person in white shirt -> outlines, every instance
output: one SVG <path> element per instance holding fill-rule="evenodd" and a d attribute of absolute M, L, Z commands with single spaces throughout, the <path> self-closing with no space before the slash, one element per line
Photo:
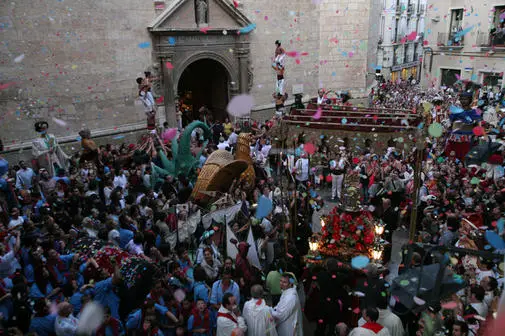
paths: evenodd
<path fill-rule="evenodd" d="M 222 150 L 226 150 L 226 148 L 230 147 L 229 143 L 226 141 L 225 141 L 224 137 L 220 137 L 219 140 L 219 144 L 217 145 L 218 149 Z"/>
<path fill-rule="evenodd" d="M 21 190 L 28 190 L 32 188 L 33 182 L 35 175 L 34 171 L 31 168 L 27 167 L 24 161 L 20 161 L 19 164 L 20 168 L 16 173 L 16 189 Z"/>
<path fill-rule="evenodd" d="M 114 188 L 120 187 L 120 188 L 124 190 L 127 186 L 127 179 L 123 171 L 121 170 L 117 170 L 115 173 L 115 178 L 114 176 L 113 184 Z"/>
<path fill-rule="evenodd" d="M 131 239 L 125 247 L 126 250 L 130 253 L 136 255 L 143 255 L 144 253 L 143 247 L 144 237 L 142 233 L 140 232 L 136 232 L 133 239 Z"/>
<path fill-rule="evenodd" d="M 330 161 L 330 170 L 332 178 L 332 199 L 337 199 L 337 197 L 340 202 L 341 198 L 342 187 L 345 171 L 345 158 L 338 153 L 335 158 L 335 159 Z"/>
<path fill-rule="evenodd" d="M 362 310 L 362 314 L 363 318 L 366 322 L 366 323 L 359 327 L 354 328 L 348 336 L 391 336 L 388 329 L 382 325 L 377 322 L 379 317 L 379 313 L 377 309 L 372 307 L 367 308 Z"/>
<path fill-rule="evenodd" d="M 77 329 L 79 320 L 72 315 L 73 307 L 69 302 L 63 302 L 58 305 L 58 315 L 55 322 L 55 332 L 57 336 L 73 336 L 77 334 Z"/>
<path fill-rule="evenodd" d="M 303 319 L 300 302 L 295 285 L 295 277 L 290 273 L 283 273 L 280 280 L 280 287 L 282 291 L 281 297 L 275 308 L 273 309 L 272 314 L 277 324 L 277 332 L 279 336 L 303 336 Z"/>
<path fill-rule="evenodd" d="M 295 169 L 296 175 L 295 177 L 297 181 L 303 183 L 307 181 L 309 177 L 309 161 L 305 152 L 301 153 L 301 158 L 298 159 L 295 164 Z"/>
<path fill-rule="evenodd" d="M 22 226 L 24 223 L 24 218 L 21 216 L 19 216 L 19 209 L 17 208 L 13 208 L 11 211 L 11 219 L 9 220 L 8 227 L 10 229 L 12 229 L 18 226 Z"/>
<path fill-rule="evenodd" d="M 6 253 L 6 246 L 0 243 L 0 280 L 8 277 L 15 273 L 17 269 L 21 267 L 18 261 L 15 257 L 20 248 L 20 231 L 15 231 L 16 239 L 13 249 Z"/>
<path fill-rule="evenodd" d="M 244 304 L 243 315 L 248 327 L 247 332 L 248 336 L 264 335 L 267 336 L 276 336 L 277 334 L 275 323 L 271 312 L 272 308 L 266 305 L 265 301 L 263 299 L 263 289 L 261 285 L 253 285 L 251 288 L 252 299 L 248 301 Z"/>
<path fill-rule="evenodd" d="M 488 313 L 488 306 L 483 302 L 485 298 L 485 292 L 484 288 L 478 285 L 474 285 L 470 290 L 470 294 L 469 301 L 471 307 L 474 308 L 478 315 L 484 318 L 486 318 Z"/>
<path fill-rule="evenodd" d="M 232 146 L 236 144 L 238 139 L 238 134 L 234 131 L 236 130 L 232 129 L 232 133 L 229 135 L 228 142 L 230 146 Z"/>
<path fill-rule="evenodd" d="M 236 298 L 230 293 L 226 293 L 223 297 L 221 306 L 219 309 L 217 317 L 217 331 L 216 336 L 231 336 L 233 333 L 242 332 L 243 335 L 247 330 L 247 326 L 244 318 L 240 316 L 240 312 L 236 303 Z"/>

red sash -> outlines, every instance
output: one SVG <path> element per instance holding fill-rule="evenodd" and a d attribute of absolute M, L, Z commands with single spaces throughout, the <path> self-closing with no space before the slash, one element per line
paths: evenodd
<path fill-rule="evenodd" d="M 227 313 L 218 312 L 217 316 L 218 318 L 221 317 L 227 318 L 232 321 L 238 325 L 238 322 L 237 321 L 231 314 Z"/>

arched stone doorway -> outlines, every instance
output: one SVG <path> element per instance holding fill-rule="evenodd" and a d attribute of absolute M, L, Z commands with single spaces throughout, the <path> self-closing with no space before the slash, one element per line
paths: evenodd
<path fill-rule="evenodd" d="M 195 61 L 188 65 L 183 71 L 178 81 L 177 90 L 178 95 L 185 104 L 192 107 L 192 114 L 183 117 L 183 123 L 187 123 L 191 117 L 194 120 L 199 118 L 199 109 L 204 106 L 208 108 L 212 113 L 213 119 L 223 121 L 227 116 L 226 108 L 229 100 L 229 89 L 230 77 L 228 72 L 224 66 L 218 61 L 208 58 L 204 58 Z"/>

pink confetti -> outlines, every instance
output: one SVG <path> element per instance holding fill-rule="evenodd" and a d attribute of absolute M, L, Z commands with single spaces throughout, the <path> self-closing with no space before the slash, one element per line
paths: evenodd
<path fill-rule="evenodd" d="M 287 256 L 292 259 L 293 257 L 290 253 L 286 253 Z"/>
<path fill-rule="evenodd" d="M 316 149 L 316 146 L 314 144 L 310 143 L 306 143 L 304 146 L 304 150 L 307 154 L 311 155 L 315 153 Z"/>
<path fill-rule="evenodd" d="M 266 16 L 265 15 L 264 20 L 268 20 L 268 16 Z"/>
<path fill-rule="evenodd" d="M 322 114 L 322 108 L 320 107 L 319 106 L 316 112 L 312 117 L 314 120 L 319 120 L 321 118 Z"/>
<path fill-rule="evenodd" d="M 17 84 L 14 82 L 8 82 L 10 83 L 0 84 L 0 90 L 2 90 L 6 89 L 11 86 Z"/>
<path fill-rule="evenodd" d="M 444 309 L 452 310 L 453 309 L 457 308 L 458 305 L 457 302 L 453 301 L 445 303 L 444 303 L 440 306 Z"/>
<path fill-rule="evenodd" d="M 410 41 L 414 41 L 417 37 L 417 32 L 413 31 L 415 32 L 410 33 L 407 37 L 408 40 Z"/>
<path fill-rule="evenodd" d="M 359 307 L 355 307 L 357 308 L 353 309 L 353 313 L 358 314 L 360 313 L 360 308 Z"/>
<path fill-rule="evenodd" d="M 300 54 L 296 51 L 287 51 L 286 54 L 287 56 L 292 57 L 294 58 L 299 56 Z"/>
<path fill-rule="evenodd" d="M 333 38 L 329 40 L 331 41 L 329 42 L 334 42 L 336 44 L 339 42 L 337 38 Z"/>
<path fill-rule="evenodd" d="M 300 59 L 296 59 L 295 63 L 296 61 L 296 64 L 300 64 L 301 63 Z"/>
<path fill-rule="evenodd" d="M 354 54 L 352 51 L 348 53 L 348 55 L 350 58 L 354 56 Z"/>
<path fill-rule="evenodd" d="M 208 34 L 207 33 L 210 28 L 211 27 L 203 27 L 199 29 L 201 33 L 202 31 L 204 34 Z"/>
<path fill-rule="evenodd" d="M 238 8 L 239 4 L 238 2 L 234 0 L 233 3 L 234 7 L 237 8 Z"/>
<path fill-rule="evenodd" d="M 173 69 L 174 67 L 171 62 L 167 61 L 166 64 L 167 69 Z"/>

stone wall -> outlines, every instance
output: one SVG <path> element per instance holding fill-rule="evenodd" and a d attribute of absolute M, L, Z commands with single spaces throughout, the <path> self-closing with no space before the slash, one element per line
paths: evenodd
<path fill-rule="evenodd" d="M 60 137 L 73 136 L 82 128 L 114 130 L 119 125 L 145 123 L 142 108 L 135 104 L 137 92 L 134 80 L 153 64 L 152 40 L 146 28 L 160 11 L 155 11 L 152 1 L 118 0 L 101 1 L 91 0 L 63 0 L 45 1 L 20 0 L 0 2 L 0 26 L 4 42 L 0 46 L 0 137 L 7 148 L 20 148 L 21 144 L 34 137 L 33 124 L 35 120 L 49 120 L 51 132 Z M 258 27 L 249 35 L 254 79 L 251 93 L 255 98 L 257 108 L 263 119 L 273 107 L 272 94 L 274 90 L 275 76 L 271 66 L 275 40 L 281 40 L 286 51 L 299 51 L 299 57 L 288 57 L 286 66 L 287 90 L 291 94 L 293 84 L 303 84 L 305 94 L 313 97 L 319 87 L 351 90 L 354 96 L 365 95 L 367 66 L 377 46 L 368 41 L 374 26 L 369 21 L 371 4 L 379 0 L 239 0 L 239 9 Z"/>
<path fill-rule="evenodd" d="M 141 110 L 134 105 L 134 99 L 137 94 L 134 81 L 151 62 L 150 37 L 145 27 L 154 15 L 153 3 L 132 0 L 96 1 L 59 0 L 47 1 L 18 0 L 0 2 L 1 24 L 3 42 L 0 46 L 0 83 L 11 86 L 0 91 L 0 136 L 7 147 L 34 137 L 33 122 L 44 118 L 50 122 L 50 132 L 60 136 L 77 133 L 80 128 L 113 128 L 119 124 L 134 123 L 144 119 Z M 51 119 L 60 120 L 58 124 Z"/>

